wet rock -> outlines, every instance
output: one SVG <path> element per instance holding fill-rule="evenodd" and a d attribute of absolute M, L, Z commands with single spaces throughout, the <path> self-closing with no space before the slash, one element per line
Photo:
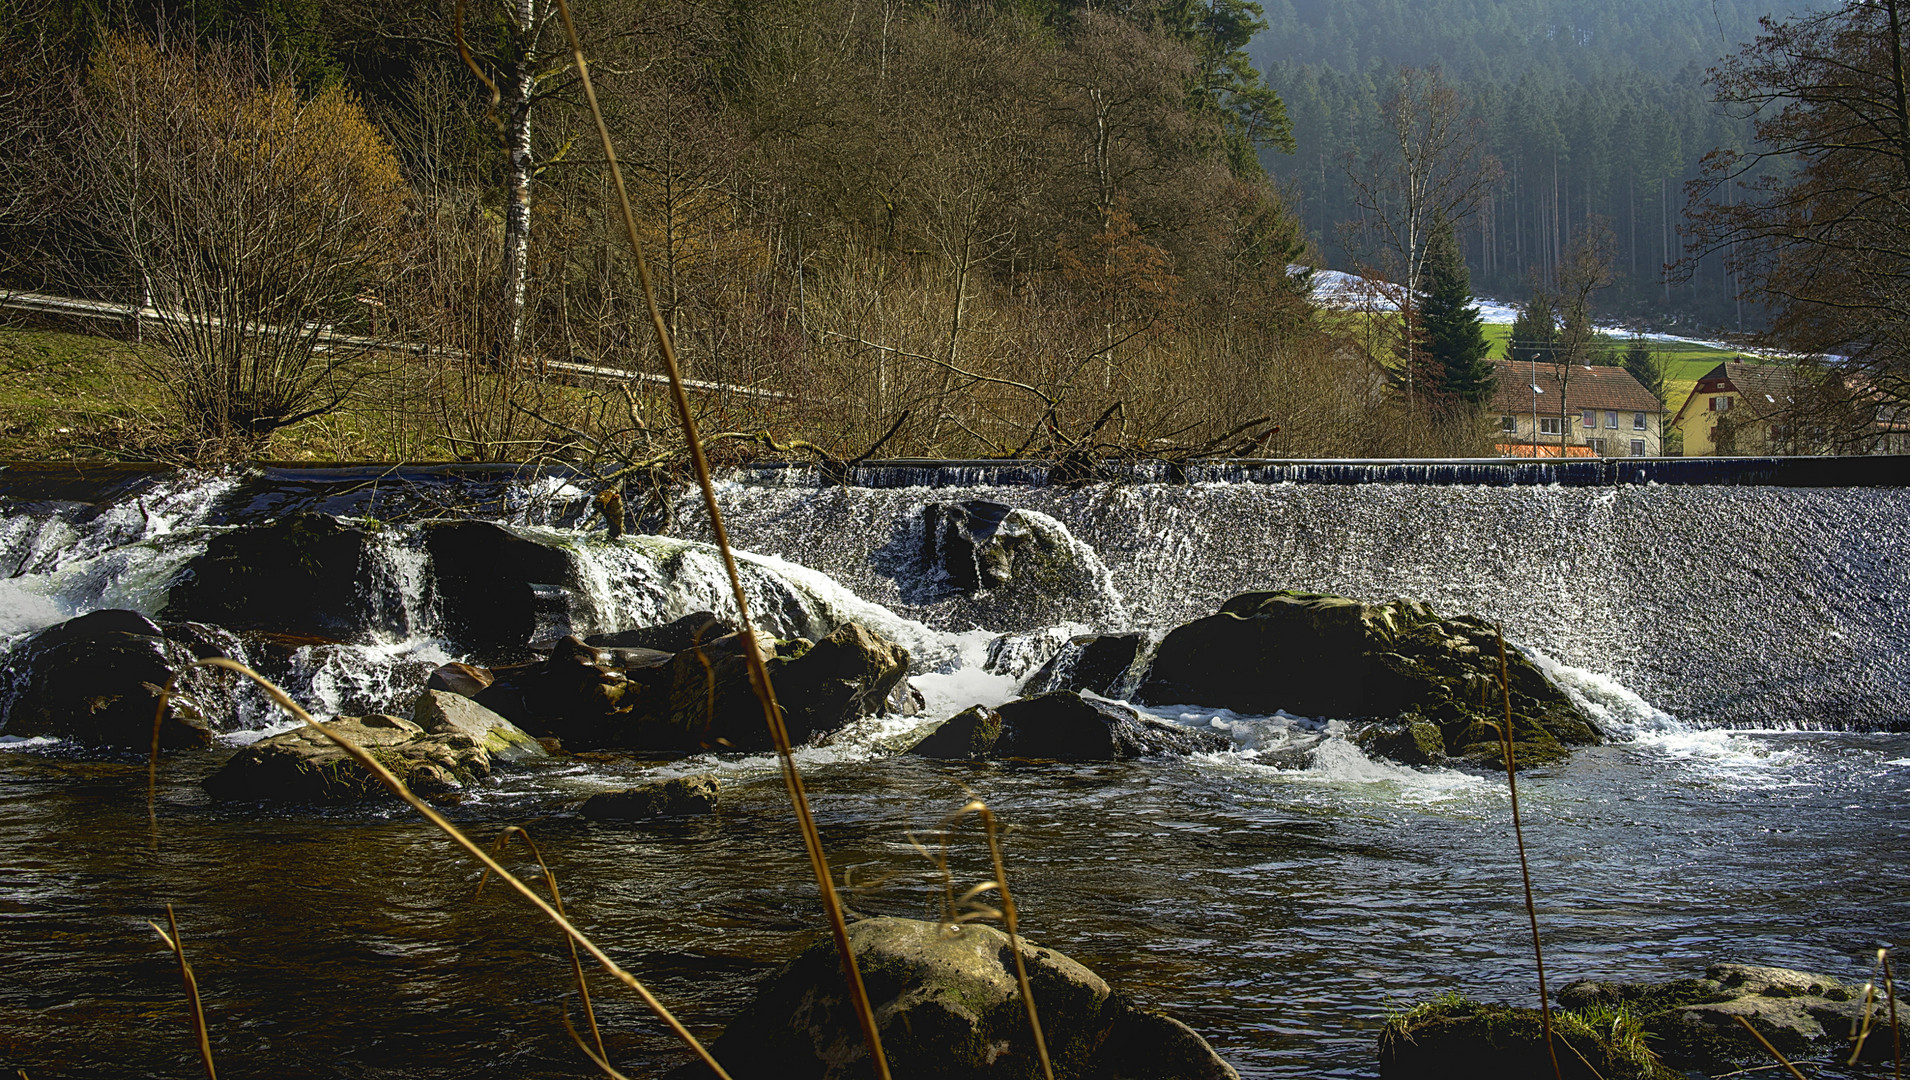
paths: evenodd
<path fill-rule="evenodd" d="M 213 536 L 171 587 L 163 618 L 201 621 L 236 630 L 254 630 L 339 641 L 362 638 L 373 624 L 373 605 L 364 597 L 361 582 L 365 582 L 367 531 L 322 514 L 296 513 L 266 524 L 244 526 Z"/>
<path fill-rule="evenodd" d="M 170 640 L 162 627 L 134 611 L 109 609 L 92 612 L 38 632 L 11 651 L 6 660 L 5 682 L 13 687 L 11 699 L 0 714 L 0 731 L 17 736 L 45 736 L 70 739 L 83 745 L 144 751 L 150 747 L 164 687 L 176 672 L 181 673 L 180 694 L 169 701 L 160 723 L 159 740 L 164 751 L 209 745 L 216 721 L 229 713 L 229 678 L 190 668 L 196 657 L 190 645 Z"/>
<path fill-rule="evenodd" d="M 714 812 L 718 801 L 719 782 L 713 773 L 652 782 L 624 790 L 593 795 L 582 804 L 580 811 L 584 817 L 594 820 L 641 820 L 662 817 L 705 815 Z"/>
<path fill-rule="evenodd" d="M 604 654 L 572 636 L 559 641 L 545 660 L 493 670 L 495 681 L 472 699 L 537 738 L 556 737 L 571 751 L 609 747 L 661 749 L 672 748 L 632 730 L 638 721 L 655 710 L 662 680 L 634 681 L 624 671 L 610 667 Z"/>
<path fill-rule="evenodd" d="M 431 559 L 435 591 L 446 635 L 467 652 L 490 658 L 520 657 L 529 642 L 569 634 L 569 591 L 576 586 L 571 560 L 563 550 L 527 539 L 497 524 L 477 521 L 434 522 L 426 527 L 425 545 Z"/>
<path fill-rule="evenodd" d="M 671 654 L 735 633 L 739 628 L 709 611 L 691 613 L 663 626 L 630 629 L 612 633 L 592 635 L 584 639 L 588 645 L 605 649 L 649 649 Z"/>
<path fill-rule="evenodd" d="M 441 665 L 434 669 L 426 684 L 426 691 L 443 691 L 471 698 L 475 697 L 495 681 L 493 674 L 489 669 L 468 664 L 453 662 Z"/>
<path fill-rule="evenodd" d="M 1679 1074 L 1668 1070 L 1653 1057 L 1637 1019 L 1600 1012 L 1583 1015 L 1562 1009 L 1552 1012 L 1553 1044 L 1548 1050 L 1540 1009 L 1481 1003 L 1453 995 L 1412 1008 L 1388 1019 L 1379 1039 L 1379 1073 L 1384 1080 L 1468 1080 L 1479 1077 L 1552 1077 L 1554 1051 L 1560 1076 L 1568 1080 L 1678 1080 Z"/>
<path fill-rule="evenodd" d="M 972 922 L 949 934 L 938 923 L 878 917 L 850 925 L 849 936 L 864 983 L 875 1006 L 884 1048 L 894 1075 L 932 1080 L 1022 1078 L 1041 1076 L 1006 934 Z M 1064 955 L 1023 941 L 1019 944 L 1056 1076 L 1068 1080 L 1101 1080 L 1180 1077 L 1236 1080 L 1236 1073 L 1188 1028 L 1136 1007 L 1095 974 Z M 872 1073 L 833 943 L 826 940 L 810 948 L 768 982 L 712 1046 L 712 1053 L 736 1079 L 843 1080 Z M 687 1067 L 671 1077 L 693 1075 Z"/>
<path fill-rule="evenodd" d="M 1073 638 L 1027 681 L 1025 692 L 1038 693 L 1053 690 L 1085 691 L 1104 696 L 1115 696 L 1141 652 L 1144 642 L 1142 634 L 1131 633 L 1118 635 L 1087 635 Z"/>
<path fill-rule="evenodd" d="M 428 689 L 418 698 L 411 720 L 427 733 L 439 735 L 459 734 L 469 737 L 484 749 L 494 763 L 515 763 L 548 757 L 546 750 L 537 740 L 504 718 L 466 697 L 445 691 Z"/>
<path fill-rule="evenodd" d="M 1231 740 L 1219 733 L 1174 725 L 1139 713 L 1119 703 L 1086 699 L 1072 691 L 1058 691 L 1007 703 L 998 710 L 1002 729 L 992 748 L 992 756 L 1083 761 L 1121 760 L 1153 755 L 1223 750 L 1232 746 Z"/>
<path fill-rule="evenodd" d="M 202 784 L 210 796 L 221 801 L 263 801 L 297 803 L 334 803 L 395 796 L 372 774 L 321 733 L 304 726 L 246 746 Z M 443 798 L 491 774 L 491 759 L 477 740 L 463 733 L 431 734 L 412 722 L 394 716 L 377 715 L 362 717 L 341 717 L 326 725 L 372 755 L 419 796 L 429 799 Z"/>
<path fill-rule="evenodd" d="M 1002 722 L 998 713 L 978 704 L 953 716 L 908 750 L 913 755 L 950 760 L 981 760 L 989 757 L 1002 731 Z"/>
<path fill-rule="evenodd" d="M 921 715 L 926 708 L 926 699 L 922 692 L 905 677 L 898 681 L 886 700 L 884 711 L 898 715 L 911 717 Z"/>
<path fill-rule="evenodd" d="M 645 649 L 598 650 L 573 637 L 560 640 L 545 661 L 495 671 L 497 681 L 474 698 L 536 737 L 558 737 L 570 750 L 613 748 L 680 751 L 769 749 L 773 745 L 749 676 L 743 635 L 733 633 L 671 655 Z M 819 642 L 757 636 L 757 645 L 770 673 L 792 743 L 836 730 L 858 717 L 881 712 L 907 671 L 908 651 L 853 623 L 845 623 Z M 615 667 L 615 654 L 622 654 L 624 667 Z"/>
<path fill-rule="evenodd" d="M 1382 722 L 1364 726 L 1354 734 L 1353 741 L 1365 752 L 1407 765 L 1422 766 L 1436 764 L 1447 755 L 1442 733 L 1438 727 L 1417 717 L 1399 721 Z"/>
<path fill-rule="evenodd" d="M 890 696 L 906 678 L 911 657 L 907 649 L 885 639 L 857 623 L 845 622 L 797 657 L 785 661 L 771 673 L 792 742 L 805 742 L 817 734 L 837 730 L 849 721 L 886 712 Z"/>
<path fill-rule="evenodd" d="M 1410 738 L 1385 741 L 1409 757 L 1422 758 L 1432 743 L 1419 724 L 1436 726 L 1447 752 L 1488 767 L 1499 758 L 1497 724 L 1504 720 L 1498 637 L 1490 625 L 1470 617 L 1440 618 L 1424 605 L 1407 599 L 1376 605 L 1327 595 L 1284 591 L 1236 595 L 1215 615 L 1176 628 L 1162 641 L 1138 698 L 1148 703 L 1201 705 L 1262 714 L 1283 710 L 1299 716 L 1397 721 Z M 1507 648 L 1505 662 L 1509 674 L 1517 764 L 1538 765 L 1561 759 L 1569 746 L 1597 743 L 1601 737 L 1565 694 L 1518 650 Z"/>
<path fill-rule="evenodd" d="M 951 591 L 969 595 L 1012 587 L 1017 592 L 1064 596 L 1076 592 L 1093 573 L 1080 566 L 1071 536 L 1059 521 L 993 501 L 971 500 L 959 502 L 934 502 L 924 505 L 921 562 L 927 577 Z"/>

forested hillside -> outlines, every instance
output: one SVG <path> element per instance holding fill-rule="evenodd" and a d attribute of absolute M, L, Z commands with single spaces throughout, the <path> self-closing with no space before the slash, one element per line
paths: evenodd
<path fill-rule="evenodd" d="M 1266 28 L 1251 45 L 1251 54 L 1290 110 L 1298 152 L 1262 154 L 1268 168 L 1297 194 L 1296 208 L 1331 265 L 1349 262 L 1335 226 L 1359 215 L 1344 175 L 1349 153 L 1361 158 L 1387 140 L 1380 111 L 1390 78 L 1400 65 L 1440 65 L 1483 126 L 1487 151 L 1503 166 L 1503 175 L 1461 235 L 1477 289 L 1490 295 L 1523 296 L 1531 276 L 1555 265 L 1577 227 L 1593 214 L 1605 218 L 1613 232 L 1617 281 L 1601 301 L 1609 309 L 1658 316 L 1670 313 L 1708 325 L 1756 324 L 1762 315 L 1735 303 L 1736 284 L 1715 257 L 1699 264 L 1687 280 L 1666 285 L 1659 268 L 1681 255 L 1677 229 L 1685 204 L 1684 183 L 1698 175 L 1698 161 L 1714 148 L 1745 146 L 1749 123 L 1718 108 L 1705 81 L 1706 71 L 1757 33 L 1759 16 L 1811 8 L 1807 0 L 1266 0 Z"/>
<path fill-rule="evenodd" d="M 1437 440 L 1429 426 L 1391 424 L 1381 351 L 1363 349 L 1317 319 L 1287 267 L 1305 252 L 1299 225 L 1258 163 L 1257 149 L 1289 142 L 1285 113 L 1247 61 L 1258 8 L 1242 0 L 906 2 L 902 0 L 572 0 L 656 275 L 659 305 L 710 424 L 733 450 L 787 455 L 1160 454 L 1241 449 L 1300 454 L 1403 453 Z M 669 459 L 672 426 L 654 384 L 555 386 L 550 363 L 655 375 L 662 369 L 604 159 L 554 0 L 183 0 L 32 0 L 0 11 L 0 118 L 4 284 L 145 305 L 182 316 L 145 327 L 162 340 L 148 367 L 174 441 L 125 451 L 237 456 L 272 453 L 286 429 L 357 407 L 367 456 L 584 459 L 610 471 Z M 381 344 L 318 348 L 315 328 L 349 331 Z"/>

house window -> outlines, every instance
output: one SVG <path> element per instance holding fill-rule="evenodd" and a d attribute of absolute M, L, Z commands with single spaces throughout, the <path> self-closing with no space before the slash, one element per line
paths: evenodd
<path fill-rule="evenodd" d="M 1732 400 L 1729 396 L 1715 396 L 1709 399 L 1709 407 L 1711 411 L 1720 412 L 1727 411 L 1731 408 Z"/>
<path fill-rule="evenodd" d="M 1606 452 L 1606 440 L 1602 438 L 1592 438 L 1587 441 L 1593 453 L 1599 456 L 1605 456 Z"/>
<path fill-rule="evenodd" d="M 1617 411 L 1607 411 L 1605 415 L 1607 429 L 1616 430 L 1619 426 L 1619 419 Z"/>
<path fill-rule="evenodd" d="M 1557 435 L 1562 434 L 1561 418 L 1557 417 L 1540 417 L 1540 434 Z"/>
<path fill-rule="evenodd" d="M 1501 431 L 1509 433 L 1517 431 L 1517 420 L 1515 416 L 1509 415 L 1505 415 L 1501 417 Z"/>
<path fill-rule="evenodd" d="M 1633 430 L 1638 431 L 1644 431 L 1648 430 L 1647 412 L 1635 412 L 1633 419 Z"/>
<path fill-rule="evenodd" d="M 1583 411 L 1581 423 L 1584 428 L 1589 429 L 1595 429 L 1597 425 L 1597 414 L 1595 410 L 1589 409 Z"/>
<path fill-rule="evenodd" d="M 1644 456 L 1646 453 L 1646 441 L 1638 438 L 1630 441 L 1630 450 L 1632 456 Z"/>

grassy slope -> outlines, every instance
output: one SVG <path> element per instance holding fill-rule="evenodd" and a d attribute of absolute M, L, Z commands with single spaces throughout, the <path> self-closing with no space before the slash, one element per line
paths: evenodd
<path fill-rule="evenodd" d="M 177 448 L 179 438 L 171 422 L 171 405 L 150 367 L 155 351 L 109 338 L 47 330 L 0 328 L 0 459 L 31 460 L 148 458 Z M 392 405 L 420 391 L 415 377 L 395 365 L 372 360 L 365 365 L 361 390 L 336 413 L 301 423 L 274 436 L 267 456 L 283 460 L 429 460 L 449 458 L 444 446 L 420 435 L 415 418 L 406 423 Z"/>

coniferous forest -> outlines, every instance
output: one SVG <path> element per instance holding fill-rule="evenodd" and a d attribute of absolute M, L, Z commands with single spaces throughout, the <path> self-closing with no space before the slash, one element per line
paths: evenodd
<path fill-rule="evenodd" d="M 1501 175 L 1461 235 L 1476 287 L 1482 294 L 1523 299 L 1532 275 L 1548 276 L 1588 218 L 1600 218 L 1613 234 L 1615 281 L 1601 300 L 1608 312 L 1717 328 L 1756 330 L 1765 314 L 1737 300 L 1742 284 L 1716 255 L 1679 269 L 1668 284 L 1662 269 L 1685 255 L 1679 230 L 1688 201 L 1684 185 L 1699 177 L 1703 156 L 1720 147 L 1744 149 L 1753 135 L 1743 112 L 1720 109 L 1706 73 L 1758 33 L 1759 18 L 1827 7 L 1809 0 L 1510 0 L 1486 5 L 1458 0 L 1267 0 L 1266 22 L 1249 51 L 1291 116 L 1297 153 L 1265 152 L 1267 167 L 1295 194 L 1293 207 L 1330 266 L 1352 261 L 1336 226 L 1359 215 L 1345 180 L 1349 154 L 1358 163 L 1388 139 L 1381 106 L 1401 65 L 1439 66 L 1483 129 L 1485 148 L 1501 164 Z"/>

